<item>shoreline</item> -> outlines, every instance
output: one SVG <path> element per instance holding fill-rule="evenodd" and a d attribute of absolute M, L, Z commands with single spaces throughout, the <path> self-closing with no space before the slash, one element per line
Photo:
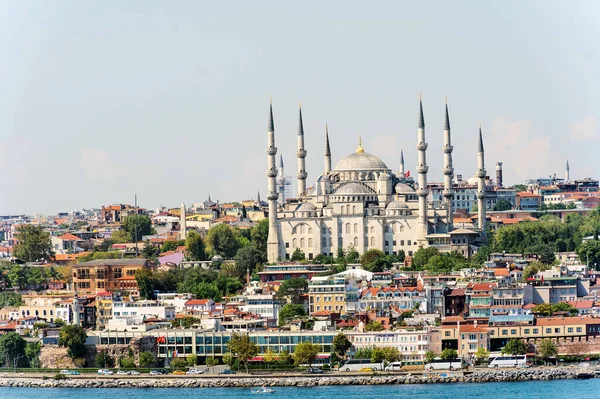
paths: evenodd
<path fill-rule="evenodd" d="M 275 387 L 298 387 L 352 385 L 393 385 L 416 384 L 471 383 L 502 382 L 533 381 L 600 378 L 600 369 L 592 368 L 569 368 L 506 370 L 445 371 L 408 374 L 340 375 L 331 374 L 327 375 L 264 375 L 192 376 L 127 376 L 82 376 L 69 377 L 64 380 L 55 380 L 47 374 L 38 376 L 0 375 L 0 387 L 27 388 L 248 388 L 264 386 Z"/>

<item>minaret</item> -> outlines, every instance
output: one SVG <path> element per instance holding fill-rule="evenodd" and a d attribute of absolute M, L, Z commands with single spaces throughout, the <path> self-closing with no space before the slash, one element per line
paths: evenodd
<path fill-rule="evenodd" d="M 257 201 L 256 201 L 260 206 L 261 200 L 260 195 L 260 191 L 257 191 Z"/>
<path fill-rule="evenodd" d="M 305 167 L 305 159 L 307 152 L 304 147 L 304 136 L 302 114 L 301 103 L 299 106 L 299 114 L 298 137 L 298 152 L 297 150 L 298 166 L 297 176 L 298 196 L 300 197 L 306 195 L 306 183 L 307 173 Z"/>
<path fill-rule="evenodd" d="M 401 179 L 405 177 L 405 164 L 404 159 L 403 150 L 401 150 L 400 159 L 399 178 Z"/>
<path fill-rule="evenodd" d="M 477 193 L 478 205 L 478 226 L 482 231 L 485 236 L 486 220 L 486 215 L 485 200 L 486 196 L 485 191 L 485 178 L 486 174 L 484 160 L 484 151 L 482 133 L 481 124 L 480 122 L 479 131 L 478 154 L 478 167 L 476 175 L 478 179 L 478 189 Z"/>
<path fill-rule="evenodd" d="M 73 320 L 72 324 L 75 325 L 80 326 L 81 324 L 79 310 L 79 304 L 77 288 L 77 283 L 73 281 L 74 289 L 74 294 L 72 306 L 73 318 Z"/>
<path fill-rule="evenodd" d="M 187 236 L 186 212 L 186 208 L 184 203 L 182 203 L 180 209 L 180 238 L 181 240 L 185 240 Z"/>
<path fill-rule="evenodd" d="M 422 96 L 420 99 L 420 105 L 418 125 L 418 141 L 417 145 L 418 155 L 418 165 L 417 169 L 418 173 L 418 187 L 417 191 L 418 199 L 418 212 L 419 210 L 417 225 L 417 238 L 420 244 L 422 245 L 428 232 L 427 198 L 429 193 L 427 185 L 427 176 L 428 168 L 426 160 L 426 151 L 428 146 L 425 140 L 425 126 L 423 113 Z"/>
<path fill-rule="evenodd" d="M 325 163 L 324 174 L 326 175 L 330 173 L 331 171 L 331 154 L 329 138 L 328 133 L 328 126 L 326 123 L 326 134 L 325 153 L 325 157 L 324 159 Z"/>
<path fill-rule="evenodd" d="M 443 194 L 447 211 L 448 227 L 448 231 L 453 231 L 453 206 L 452 208 L 453 196 L 452 184 L 454 173 L 452 158 L 452 153 L 453 147 L 451 144 L 451 130 L 450 126 L 448 108 L 446 98 L 445 111 L 444 140 L 444 145 L 443 149 L 444 155 L 444 167 L 443 171 L 444 177 L 444 189 Z"/>
<path fill-rule="evenodd" d="M 502 165 L 503 167 L 503 162 L 497 162 L 496 165 L 496 185 L 499 187 L 503 187 L 503 172 Z"/>
<path fill-rule="evenodd" d="M 566 161 L 565 177 L 565 181 L 568 182 L 570 181 L 570 171 L 568 159 Z"/>
<path fill-rule="evenodd" d="M 277 190 L 280 197 L 279 200 L 280 205 L 285 203 L 285 186 L 286 180 L 285 176 L 283 158 L 281 154 L 280 156 L 280 161 L 278 171 L 278 175 L 276 180 L 277 186 Z"/>
<path fill-rule="evenodd" d="M 269 229 L 267 243 L 267 258 L 269 263 L 277 262 L 279 258 L 279 239 L 277 221 L 277 204 L 278 194 L 276 190 L 276 179 L 277 173 L 275 155 L 276 157 L 277 149 L 275 146 L 275 136 L 273 114 L 272 105 L 272 101 L 270 101 L 270 110 L 268 130 L 268 145 L 267 149 L 268 159 L 268 167 L 266 172 L 268 179 L 268 196 L 267 196 L 269 207 Z"/>

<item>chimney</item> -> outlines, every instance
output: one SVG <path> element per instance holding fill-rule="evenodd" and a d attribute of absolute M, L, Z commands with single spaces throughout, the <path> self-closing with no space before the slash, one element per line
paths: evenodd
<path fill-rule="evenodd" d="M 503 179 L 502 162 L 497 162 L 496 165 L 496 183 L 498 187 L 503 187 Z"/>

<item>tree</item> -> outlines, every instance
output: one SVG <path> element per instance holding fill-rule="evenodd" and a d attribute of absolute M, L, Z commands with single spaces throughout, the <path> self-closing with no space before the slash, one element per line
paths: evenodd
<path fill-rule="evenodd" d="M 278 297 L 282 299 L 289 299 L 292 304 L 297 304 L 301 303 L 300 297 L 308 291 L 308 281 L 303 278 L 293 278 L 286 280 L 281 284 L 277 293 Z"/>
<path fill-rule="evenodd" d="M 549 270 L 550 266 L 537 262 L 533 262 L 526 266 L 523 270 L 523 279 L 525 280 L 529 278 L 534 276 L 541 271 Z"/>
<path fill-rule="evenodd" d="M 96 355 L 95 359 L 95 363 L 98 368 L 110 368 L 114 367 L 115 363 L 113 358 L 105 351 L 101 351 Z"/>
<path fill-rule="evenodd" d="M 377 259 L 370 263 L 366 266 L 366 270 L 367 270 L 374 273 L 379 273 L 389 269 L 393 266 L 391 262 L 386 258 L 388 257 L 383 257 Z"/>
<path fill-rule="evenodd" d="M 189 329 L 191 327 L 195 324 L 197 324 L 201 322 L 201 320 L 195 317 L 191 316 L 185 316 L 177 320 L 172 321 L 173 328 L 174 327 L 180 327 L 185 329 Z"/>
<path fill-rule="evenodd" d="M 270 347 L 269 347 L 265 353 L 263 359 L 266 364 L 269 369 L 271 367 L 269 366 L 277 361 L 277 355 L 274 350 Z"/>
<path fill-rule="evenodd" d="M 600 241 L 596 240 L 589 241 L 583 242 L 577 251 L 577 254 L 581 262 L 588 264 L 590 268 L 597 269 L 598 265 L 600 265 Z"/>
<path fill-rule="evenodd" d="M 445 348 L 440 355 L 440 359 L 445 360 L 443 361 L 448 361 L 456 359 L 458 356 L 458 354 L 456 350 L 448 348 Z"/>
<path fill-rule="evenodd" d="M 196 261 L 201 261 L 207 259 L 206 254 L 205 245 L 203 240 L 199 233 L 194 230 L 190 230 L 187 234 L 185 242 L 186 250 L 186 256 L 190 259 Z"/>
<path fill-rule="evenodd" d="M 511 188 L 514 189 L 518 194 L 518 192 L 522 192 L 527 191 L 527 186 L 522 184 L 516 184 Z"/>
<path fill-rule="evenodd" d="M 526 344 L 523 340 L 517 339 L 512 339 L 507 342 L 507 344 L 502 348 L 501 352 L 502 354 L 517 355 L 522 355 L 526 354 L 528 349 Z"/>
<path fill-rule="evenodd" d="M 378 321 L 371 321 L 365 325 L 365 330 L 369 332 L 383 331 L 384 329 L 382 322 Z"/>
<path fill-rule="evenodd" d="M 415 269 L 423 269 L 428 262 L 430 258 L 434 256 L 439 254 L 439 251 L 434 247 L 428 247 L 426 248 L 421 248 L 417 250 L 414 254 L 412 262 Z"/>
<path fill-rule="evenodd" d="M 185 368 L 187 364 L 187 362 L 185 359 L 179 358 L 173 358 L 170 362 L 170 366 L 172 370 L 181 370 Z"/>
<path fill-rule="evenodd" d="M 62 327 L 59 334 L 58 344 L 68 348 L 69 356 L 73 358 L 78 357 L 82 357 L 85 352 L 85 343 L 87 338 L 87 334 L 81 326 L 75 325 L 67 325 Z"/>
<path fill-rule="evenodd" d="M 162 245 L 160 249 L 161 254 L 162 253 L 170 251 L 176 251 L 178 247 L 186 245 L 184 240 L 166 240 Z"/>
<path fill-rule="evenodd" d="M 156 284 L 155 279 L 151 270 L 147 268 L 139 268 L 135 273 L 135 277 L 137 284 L 139 288 L 140 296 L 144 299 L 150 300 L 154 298 L 154 292 Z"/>
<path fill-rule="evenodd" d="M 141 241 L 143 236 L 151 235 L 154 231 L 151 220 L 149 216 L 145 215 L 137 214 L 139 215 L 131 215 L 126 217 L 123 222 L 123 229 L 130 235 L 133 240 Z"/>
<path fill-rule="evenodd" d="M 386 255 L 380 250 L 375 248 L 373 248 L 368 250 L 362 255 L 360 259 L 360 263 L 365 267 L 380 258 L 385 258 Z"/>
<path fill-rule="evenodd" d="M 333 342 L 333 349 L 337 355 L 338 354 L 342 359 L 346 355 L 347 351 L 351 348 L 352 344 L 348 338 L 344 333 L 339 333 L 334 337 Z"/>
<path fill-rule="evenodd" d="M 558 350 L 557 346 L 551 339 L 547 338 L 546 338 L 542 340 L 538 346 L 538 351 L 541 357 L 546 361 L 551 358 L 556 356 L 558 352 Z"/>
<path fill-rule="evenodd" d="M 504 199 L 499 199 L 501 200 L 497 201 L 493 208 L 494 211 L 504 211 L 509 210 L 512 208 L 512 204 L 508 200 Z"/>
<path fill-rule="evenodd" d="M 371 347 L 362 347 L 364 348 L 360 348 L 355 352 L 354 357 L 356 359 L 371 359 L 372 357 L 373 349 L 375 348 Z"/>
<path fill-rule="evenodd" d="M 565 302 L 557 303 L 556 304 L 548 303 L 539 304 L 532 309 L 532 313 L 536 314 L 540 316 L 551 316 L 558 312 L 568 312 L 570 316 L 574 316 L 578 314 L 578 310 L 571 305 Z"/>
<path fill-rule="evenodd" d="M 490 351 L 485 348 L 481 347 L 477 349 L 476 353 L 475 351 L 475 356 L 478 362 L 483 362 L 487 361 L 490 355 Z"/>
<path fill-rule="evenodd" d="M 23 289 L 27 287 L 28 279 L 28 273 L 29 267 L 16 265 L 9 270 L 8 274 L 8 278 L 9 282 L 12 287 L 17 288 Z"/>
<path fill-rule="evenodd" d="M 13 332 L 9 332 L 0 336 L 0 362 L 4 362 L 4 365 L 8 367 L 12 367 L 14 360 L 24 358 L 26 354 L 25 351 L 26 345 L 26 341 L 17 333 Z"/>
<path fill-rule="evenodd" d="M 11 307 L 16 307 L 22 305 L 23 303 L 21 295 L 15 292 L 7 291 L 4 291 L 0 292 L 0 308 Z"/>
<path fill-rule="evenodd" d="M 205 365 L 209 368 L 212 368 L 212 372 L 214 375 L 214 367 L 218 365 L 218 361 L 214 356 L 212 357 L 207 357 L 205 361 Z"/>
<path fill-rule="evenodd" d="M 299 304 L 285 304 L 279 311 L 278 321 L 280 326 L 285 325 L 286 319 L 290 319 L 301 316 L 305 316 L 306 312 L 303 305 Z"/>
<path fill-rule="evenodd" d="M 232 337 L 228 343 L 228 347 L 230 352 L 237 357 L 238 361 L 244 365 L 246 369 L 246 372 L 248 372 L 248 367 L 247 363 L 250 359 L 258 354 L 259 349 L 257 345 L 251 340 L 247 334 L 243 334 L 233 333 Z"/>
<path fill-rule="evenodd" d="M 145 351 L 140 353 L 139 358 L 139 366 L 143 368 L 150 367 L 154 365 L 155 359 L 153 353 L 152 353 L 148 351 Z"/>
<path fill-rule="evenodd" d="M 223 354 L 222 359 L 223 363 L 231 367 L 233 363 L 234 358 L 232 354 L 230 352 L 226 352 L 228 353 Z"/>
<path fill-rule="evenodd" d="M 284 350 L 279 353 L 279 363 L 284 365 L 288 365 L 292 359 L 292 357 L 288 351 L 286 350 Z"/>
<path fill-rule="evenodd" d="M 333 264 L 334 260 L 333 261 L 333 257 L 323 254 L 319 254 L 314 257 L 313 261 L 315 264 L 319 264 L 328 265 Z"/>
<path fill-rule="evenodd" d="M 262 219 L 251 229 L 250 233 L 250 237 L 252 245 L 257 249 L 263 253 L 266 259 L 267 243 L 269 224 L 268 219 Z"/>
<path fill-rule="evenodd" d="M 133 237 L 130 233 L 123 229 L 118 229 L 120 230 L 113 231 L 111 235 L 111 247 L 114 242 L 114 244 L 125 243 L 130 243 L 134 241 Z"/>
<path fill-rule="evenodd" d="M 304 261 L 305 259 L 305 254 L 300 248 L 296 248 L 293 253 L 291 257 L 291 260 L 294 261 Z"/>
<path fill-rule="evenodd" d="M 297 345 L 294 351 L 294 361 L 297 366 L 299 365 L 308 364 L 309 367 L 311 367 L 319 352 L 320 347 L 308 341 L 303 342 L 298 344 Z"/>
<path fill-rule="evenodd" d="M 18 241 L 14 248 L 14 256 L 26 262 L 51 261 L 54 257 L 54 253 L 50 235 L 39 226 L 33 225 L 22 225 L 17 228 L 17 234 L 16 234 Z"/>
<path fill-rule="evenodd" d="M 264 253 L 252 246 L 247 246 L 238 250 L 234 258 L 236 264 L 236 268 L 238 272 L 238 277 L 243 279 L 248 271 L 252 274 L 258 267 L 261 264 L 266 260 L 264 254 Z"/>
<path fill-rule="evenodd" d="M 399 360 L 401 355 L 399 351 L 396 347 L 384 347 L 383 350 L 383 356 L 384 360 L 388 363 L 392 363 L 397 361 Z"/>
<path fill-rule="evenodd" d="M 427 350 L 425 354 L 425 362 L 426 364 L 431 363 L 435 360 L 436 356 L 437 356 L 436 353 L 431 350 Z"/>
<path fill-rule="evenodd" d="M 234 257 L 239 247 L 239 243 L 234 234 L 232 229 L 227 224 L 219 224 L 210 228 L 205 240 L 207 252 L 208 252 L 212 255 L 218 255 L 226 259 L 230 259 Z"/>
<path fill-rule="evenodd" d="M 31 368 L 35 368 L 39 367 L 39 354 L 41 350 L 41 342 L 28 342 L 25 347 L 25 355 Z"/>
<path fill-rule="evenodd" d="M 360 259 L 360 255 L 356 249 L 352 245 L 348 250 L 346 256 L 346 262 L 351 264 L 356 263 L 358 263 Z"/>
<path fill-rule="evenodd" d="M 371 354 L 371 359 L 370 357 L 371 362 L 376 363 L 380 363 L 384 361 L 385 359 L 385 353 L 383 349 L 384 348 L 377 347 L 373 347 Z"/>

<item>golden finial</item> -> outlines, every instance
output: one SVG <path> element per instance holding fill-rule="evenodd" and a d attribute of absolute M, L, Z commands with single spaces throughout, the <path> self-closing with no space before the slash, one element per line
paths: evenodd
<path fill-rule="evenodd" d="M 362 146 L 362 138 L 360 134 L 359 137 L 359 143 L 358 147 L 356 151 L 356 153 L 360 154 L 364 153 L 364 150 Z"/>
<path fill-rule="evenodd" d="M 271 106 L 272 104 L 272 98 L 270 95 L 269 99 Z"/>
<path fill-rule="evenodd" d="M 302 108 L 302 103 L 303 102 L 299 101 L 299 108 Z"/>

